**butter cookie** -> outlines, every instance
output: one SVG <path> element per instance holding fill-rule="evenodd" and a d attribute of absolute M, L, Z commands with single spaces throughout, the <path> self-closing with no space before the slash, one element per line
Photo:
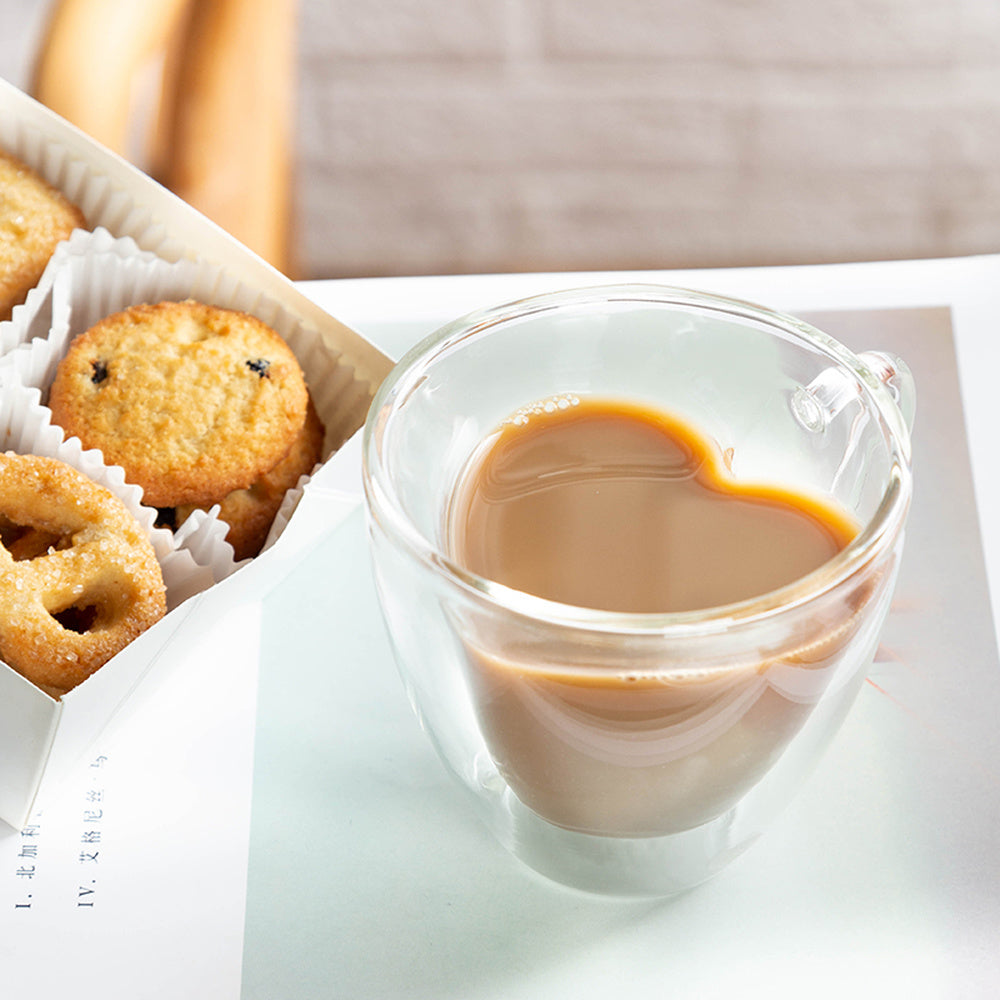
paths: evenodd
<path fill-rule="evenodd" d="M 309 398 L 303 374 L 293 351 L 273 329 L 249 314 L 190 301 L 137 305 L 102 320 L 72 341 L 51 385 L 49 403 L 55 421 L 87 448 L 100 449 L 106 462 L 123 467 L 127 480 L 144 488 L 144 502 L 157 508 L 207 504 L 233 491 L 249 488 L 286 456 L 303 428 Z"/>
<path fill-rule="evenodd" d="M 68 237 L 74 228 L 86 226 L 81 210 L 18 159 L 0 151 L 0 320 L 9 319 L 14 307 L 22 303 L 31 289 L 37 284 L 58 243 Z"/>
<path fill-rule="evenodd" d="M 109 491 L 64 462 L 39 456 L 0 453 L 0 660 L 57 698 L 82 682 L 166 613 L 164 579 L 152 543 L 124 503 Z"/>

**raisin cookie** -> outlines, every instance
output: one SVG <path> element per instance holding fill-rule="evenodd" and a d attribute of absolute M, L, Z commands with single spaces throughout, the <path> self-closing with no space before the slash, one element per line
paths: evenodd
<path fill-rule="evenodd" d="M 86 225 L 82 211 L 16 158 L 0 151 L 0 320 L 9 319 L 14 307 L 22 303 L 30 290 L 37 284 L 57 244 L 68 237 L 74 228 Z"/>
<path fill-rule="evenodd" d="M 299 363 L 285 341 L 267 325 L 249 314 L 189 301 L 138 305 L 105 318 L 72 341 L 50 389 L 49 404 L 55 421 L 87 448 L 100 449 L 106 462 L 124 467 L 127 480 L 143 487 L 145 503 L 158 507 L 209 503 L 233 491 L 247 489 L 286 457 L 304 426 L 309 395 Z"/>
<path fill-rule="evenodd" d="M 220 506 L 220 518 L 230 526 L 226 538 L 232 546 L 237 560 L 253 557 L 258 554 L 267 538 L 272 523 L 288 490 L 295 486 L 301 477 L 310 473 L 321 460 L 324 438 L 324 428 L 310 399 L 306 420 L 301 433 L 284 459 L 247 489 L 236 490 L 216 501 Z M 171 511 L 162 512 L 166 523 L 179 527 L 195 508 L 191 505 L 181 505 Z M 201 509 L 208 509 L 213 504 L 203 504 Z"/>
<path fill-rule="evenodd" d="M 30 455 L 0 454 L 0 659 L 56 698 L 78 685 L 167 612 L 163 577 L 151 541 L 119 498 L 75 469 L 57 460 Z"/>

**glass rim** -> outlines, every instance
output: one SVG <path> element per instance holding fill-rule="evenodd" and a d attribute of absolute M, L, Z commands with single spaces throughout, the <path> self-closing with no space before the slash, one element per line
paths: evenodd
<path fill-rule="evenodd" d="M 711 634 L 783 615 L 830 593 L 870 564 L 897 536 L 905 520 L 912 490 L 909 428 L 887 386 L 859 356 L 832 337 L 796 317 L 745 300 L 670 285 L 631 282 L 577 287 L 542 293 L 466 313 L 432 332 L 404 354 L 379 386 L 370 405 L 362 436 L 362 479 L 367 513 L 410 553 L 467 594 L 496 608 L 536 622 L 594 632 L 632 635 Z M 699 310 L 763 324 L 820 351 L 854 377 L 887 425 L 891 451 L 896 457 L 876 511 L 847 546 L 812 572 L 782 587 L 737 602 L 690 611 L 660 612 L 610 611 L 561 603 L 520 591 L 471 572 L 453 560 L 415 524 L 402 507 L 387 477 L 380 450 L 377 429 L 381 416 L 420 383 L 420 374 L 436 359 L 464 341 L 506 323 L 540 313 L 603 303 L 642 303 Z"/>

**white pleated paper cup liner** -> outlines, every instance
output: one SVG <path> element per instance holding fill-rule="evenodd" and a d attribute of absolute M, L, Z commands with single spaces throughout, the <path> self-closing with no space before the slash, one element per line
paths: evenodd
<path fill-rule="evenodd" d="M 124 503 L 151 542 L 161 568 L 166 589 L 168 610 L 173 610 L 189 597 L 206 589 L 228 574 L 231 555 L 227 559 L 224 551 L 199 551 L 197 556 L 186 547 L 178 544 L 172 532 L 156 525 L 156 510 L 141 503 L 141 488 L 127 483 L 120 467 L 107 465 L 98 450 L 83 450 L 77 438 L 65 438 L 60 428 L 51 423 L 51 412 L 40 403 L 41 393 L 34 387 L 13 383 L 0 394 L 0 440 L 4 452 L 56 459 L 72 467 L 108 490 Z"/>
<path fill-rule="evenodd" d="M 308 475 L 300 478 L 296 485 L 288 490 L 276 514 L 261 550 L 263 552 L 270 548 L 280 537 L 298 506 L 304 494 L 305 490 L 312 477 Z"/>
<path fill-rule="evenodd" d="M 0 322 L 0 359 L 4 358 L 12 351 L 34 339 L 47 337 L 52 323 L 52 286 L 54 278 L 53 269 L 47 268 L 36 286 L 30 290 L 24 302 L 14 307 L 10 319 Z"/>
<path fill-rule="evenodd" d="M 326 457 L 353 433 L 366 412 L 371 389 L 368 381 L 360 381 L 351 365 L 345 363 L 339 350 L 319 330 L 281 302 L 236 277 L 217 264 L 188 260 L 169 262 L 140 250 L 131 238 L 115 238 L 100 229 L 92 233 L 80 232 L 60 248 L 54 263 L 52 312 L 55 317 L 50 335 L 55 344 L 59 362 L 71 340 L 107 316 L 137 304 L 187 299 L 251 314 L 272 327 L 289 345 L 301 365 L 319 416 L 326 429 Z M 51 382 L 55 368 L 46 375 Z"/>
<path fill-rule="evenodd" d="M 184 248 L 168 231 L 163 221 L 155 218 L 151 210 L 140 202 L 132 191 L 124 189 L 105 174 L 96 170 L 88 160 L 68 144 L 27 118 L 5 117 L 0 120 L 0 147 L 26 164 L 78 207 L 84 215 L 89 228 L 103 228 L 120 236 L 131 236 L 145 248 L 165 259 L 176 259 L 184 255 Z M 72 127 L 64 125 L 63 133 L 74 134 Z"/>
<path fill-rule="evenodd" d="M 367 409 L 370 391 L 327 338 L 283 305 L 226 272 L 221 266 L 187 259 L 169 262 L 140 249 L 131 238 L 116 238 L 100 228 L 92 233 L 80 231 L 58 249 L 51 263 L 51 325 L 46 339 L 34 338 L 20 344 L 0 367 L 0 381 L 13 378 L 23 386 L 38 389 L 42 407 L 47 406 L 48 390 L 72 340 L 106 317 L 140 303 L 194 300 L 255 315 L 281 334 L 298 358 L 325 431 L 323 461 L 329 458 L 352 433 Z M 211 566 L 219 581 L 239 567 L 225 538 L 229 526 L 219 520 L 217 507 L 190 517 L 177 537 L 179 546 L 190 551 L 197 562 Z M 291 491 L 273 525 L 266 546 L 278 540 L 308 478 Z"/>

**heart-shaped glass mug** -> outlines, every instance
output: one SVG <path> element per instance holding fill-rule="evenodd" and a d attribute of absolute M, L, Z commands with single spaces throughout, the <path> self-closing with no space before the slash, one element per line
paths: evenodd
<path fill-rule="evenodd" d="M 911 492 L 909 431 L 914 411 L 914 381 L 902 360 L 882 352 L 857 354 L 796 318 L 726 298 L 650 284 L 588 288 L 539 296 L 462 317 L 407 353 L 381 386 L 369 413 L 363 444 L 364 481 L 376 585 L 400 672 L 422 725 L 501 843 L 532 868 L 561 883 L 602 894 L 655 896 L 680 891 L 707 879 L 754 841 L 807 775 L 845 717 L 871 662 L 893 590 Z M 855 539 L 821 567 L 776 591 L 721 607 L 673 613 L 608 612 L 553 602 L 474 575 L 455 560 L 447 539 L 452 494 L 477 447 L 511 414 L 540 400 L 567 395 L 622 399 L 671 413 L 714 441 L 738 482 L 767 483 L 830 500 L 860 526 Z"/>

